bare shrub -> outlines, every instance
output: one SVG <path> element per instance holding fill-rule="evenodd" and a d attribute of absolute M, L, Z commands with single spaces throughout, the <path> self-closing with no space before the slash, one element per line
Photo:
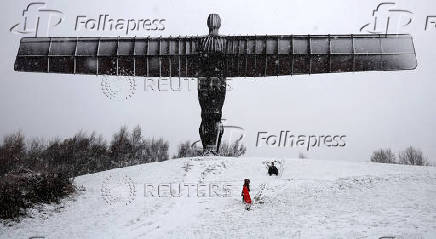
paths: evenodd
<path fill-rule="evenodd" d="M 26 153 L 26 148 L 24 135 L 20 132 L 16 132 L 18 133 L 11 134 L 4 137 L 2 145 L 0 147 L 0 175 L 4 174 L 11 170 L 16 169 L 18 165 L 24 161 L 24 157 Z"/>
<path fill-rule="evenodd" d="M 26 215 L 26 209 L 31 207 L 35 204 L 42 203 L 59 203 L 60 199 L 71 194 L 76 190 L 73 184 L 72 178 L 63 173 L 38 173 L 27 170 L 20 170 L 6 175 L 0 178 L 0 218 L 5 219 L 17 219 L 21 216 Z"/>
<path fill-rule="evenodd" d="M 245 154 L 246 151 L 247 153 L 247 147 L 244 145 L 239 143 L 239 140 L 238 140 L 229 145 L 226 143 L 225 142 L 220 145 L 220 149 L 218 154 L 221 156 L 232 157 L 239 157 Z"/>
<path fill-rule="evenodd" d="M 402 164 L 411 165 L 428 166 L 430 165 L 426 158 L 424 156 L 421 150 L 415 148 L 411 146 L 408 147 L 408 148 L 403 151 L 399 153 L 399 163 Z"/>
<path fill-rule="evenodd" d="M 225 142 L 221 144 L 219 149 L 218 156 L 231 157 L 239 157 L 245 154 L 247 149 L 245 145 L 239 143 L 239 141 L 236 141 L 231 144 L 230 145 Z M 189 141 L 184 141 L 186 142 L 182 143 L 178 146 L 178 150 L 177 154 L 173 156 L 173 158 L 192 157 L 198 156 L 202 156 L 203 154 L 202 150 L 198 147 L 196 146 L 192 146 L 191 142 Z"/>
<path fill-rule="evenodd" d="M 120 128 L 118 132 L 113 135 L 112 140 L 110 144 L 110 153 L 111 162 L 114 166 L 119 167 L 124 167 L 129 165 L 129 159 L 132 158 L 133 148 L 127 128 L 127 127 L 124 126 Z"/>
<path fill-rule="evenodd" d="M 371 158 L 370 157 L 371 162 L 386 163 L 396 163 L 396 158 L 395 154 L 390 150 L 392 149 L 380 149 L 372 153 Z"/>
<path fill-rule="evenodd" d="M 169 142 L 161 138 L 159 139 L 144 140 L 144 150 L 142 154 L 144 155 L 145 159 L 147 159 L 147 162 L 160 162 L 165 161 L 169 159 L 168 151 L 169 147 Z"/>
<path fill-rule="evenodd" d="M 126 127 L 121 127 L 119 131 L 113 135 L 113 137 L 109 147 L 109 153 L 112 165 L 115 167 L 123 167 L 152 162 L 159 162 L 168 160 L 169 158 L 168 152 L 169 148 L 169 142 L 161 138 L 157 139 L 145 139 L 142 135 L 142 129 L 138 126 L 133 129 L 130 135 Z"/>
<path fill-rule="evenodd" d="M 179 144 L 177 154 L 172 157 L 174 158 L 193 157 L 202 155 L 202 151 L 199 147 L 195 146 L 193 146 L 191 142 L 189 140 Z"/>

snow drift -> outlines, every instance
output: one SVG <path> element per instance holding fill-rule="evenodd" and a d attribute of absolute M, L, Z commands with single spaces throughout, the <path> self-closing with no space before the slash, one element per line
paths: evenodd
<path fill-rule="evenodd" d="M 64 200 L 59 204 L 47 205 L 32 210 L 31 217 L 8 226 L 0 225 L 0 238 L 28 238 L 34 236 L 49 238 L 323 238 L 379 238 L 385 236 L 395 236 L 399 238 L 436 238 L 436 168 L 372 163 L 358 163 L 301 159 L 232 158 L 214 157 L 195 157 L 178 159 L 123 168 L 77 177 L 75 181 L 80 190 L 77 194 Z M 250 211 L 245 210 L 240 196 L 244 177 L 251 180 L 251 196 L 254 201 Z M 268 176 L 265 164 L 274 160 L 279 169 L 279 177 Z"/>

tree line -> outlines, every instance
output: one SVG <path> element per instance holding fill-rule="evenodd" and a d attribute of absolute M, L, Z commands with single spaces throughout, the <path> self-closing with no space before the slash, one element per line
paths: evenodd
<path fill-rule="evenodd" d="M 122 127 L 113 135 L 109 145 L 101 136 L 97 136 L 96 133 L 87 134 L 81 131 L 76 134 L 72 137 L 63 139 L 54 139 L 47 142 L 43 139 L 33 139 L 26 141 L 22 132 L 19 132 L 5 136 L 3 142 L 0 146 L 0 175 L 19 170 L 24 168 L 39 172 L 66 172 L 72 177 L 101 171 L 119 167 L 124 167 L 144 163 L 165 161 L 169 159 L 168 153 L 169 145 L 168 141 L 161 138 L 157 139 L 145 139 L 141 133 L 141 129 L 138 125 L 130 133 L 126 127 Z"/>
<path fill-rule="evenodd" d="M 424 155 L 422 151 L 412 146 L 409 146 L 404 150 L 398 153 L 398 156 L 392 152 L 392 150 L 388 148 L 384 149 L 380 149 L 373 152 L 370 159 L 371 162 L 385 163 L 398 164 L 412 165 L 423 166 L 430 166 L 430 162 L 428 160 Z"/>

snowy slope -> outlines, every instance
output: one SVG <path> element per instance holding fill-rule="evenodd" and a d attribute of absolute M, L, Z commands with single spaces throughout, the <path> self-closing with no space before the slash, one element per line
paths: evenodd
<path fill-rule="evenodd" d="M 32 236 L 43 236 L 47 238 L 377 238 L 394 235 L 398 238 L 436 238 L 436 168 L 370 163 L 356 163 L 302 159 L 277 159 L 281 173 L 280 177 L 268 177 L 264 162 L 273 160 L 262 158 L 231 158 L 205 157 L 201 158 L 185 158 L 112 170 L 76 178 L 76 184 L 87 189 L 74 197 L 64 200 L 62 204 L 45 206 L 42 210 L 32 212 L 32 217 L 7 227 L 0 224 L 0 238 L 28 238 Z M 240 195 L 244 178 L 251 179 L 251 197 L 256 199 L 251 211 L 244 210 Z M 184 183 L 200 183 L 200 190 L 192 185 L 188 196 Z M 222 195 L 202 195 L 214 186 Z M 172 183 L 173 197 L 168 191 L 164 184 Z M 161 184 L 161 197 L 158 197 L 156 187 Z M 180 197 L 176 197 L 179 184 L 182 188 Z"/>

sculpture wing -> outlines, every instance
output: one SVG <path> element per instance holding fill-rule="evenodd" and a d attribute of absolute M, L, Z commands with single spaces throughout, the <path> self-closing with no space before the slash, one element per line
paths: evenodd
<path fill-rule="evenodd" d="M 106 75 L 125 75 L 155 77 L 195 77 L 198 73 L 198 56 L 199 37 L 180 37 L 178 38 L 22 38 L 15 64 L 15 71 L 56 73 L 77 74 Z"/>
<path fill-rule="evenodd" d="M 411 35 L 284 35 L 282 36 L 221 36 L 219 42 L 223 48 L 219 48 L 225 62 L 224 73 L 225 77 L 259 77 L 285 75 L 328 73 L 343 72 L 370 71 L 388 71 L 411 70 L 417 67 L 416 55 Z M 77 74 L 112 75 L 124 75 L 154 77 L 200 77 L 199 55 L 204 47 L 202 43 L 208 42 L 205 37 L 184 37 L 172 38 L 22 38 L 14 67 L 16 71 Z"/>
<path fill-rule="evenodd" d="M 410 35 L 297 35 L 293 36 L 257 36 L 227 37 L 226 56 L 227 77 L 254 77 L 288 75 L 367 71 L 387 71 L 410 70 L 415 69 L 417 65 L 416 56 L 412 38 Z"/>

